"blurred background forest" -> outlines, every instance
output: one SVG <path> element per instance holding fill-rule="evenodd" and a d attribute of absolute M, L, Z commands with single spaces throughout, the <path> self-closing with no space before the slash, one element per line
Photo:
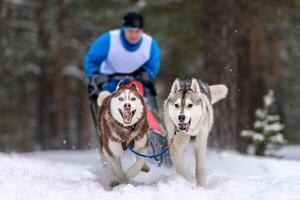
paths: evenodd
<path fill-rule="evenodd" d="M 119 28 L 122 23 L 122 16 L 129 11 L 140 11 L 145 17 L 146 22 L 145 31 L 156 38 L 162 51 L 161 70 L 156 82 L 160 103 L 166 98 L 174 77 L 194 76 L 211 84 L 222 83 L 229 87 L 229 94 L 227 99 L 216 105 L 216 123 L 210 138 L 211 146 L 222 148 L 230 148 L 245 151 L 245 143 L 240 137 L 241 130 L 252 128 L 254 120 L 254 110 L 263 104 L 262 97 L 269 89 L 273 89 L 276 98 L 274 110 L 280 114 L 285 125 L 284 134 L 289 143 L 300 143 L 300 0 L 205 0 L 201 1 L 187 0 L 0 0 L 0 151 L 25 151 L 51 149 L 75 149 L 90 148 L 97 144 L 94 131 L 94 127 L 88 105 L 87 81 L 83 72 L 83 59 L 92 41 L 101 34 L 111 29 Z"/>

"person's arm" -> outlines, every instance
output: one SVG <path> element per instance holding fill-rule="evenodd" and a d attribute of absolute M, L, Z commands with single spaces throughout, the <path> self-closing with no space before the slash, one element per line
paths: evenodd
<path fill-rule="evenodd" d="M 154 79 L 157 75 L 159 71 L 160 67 L 160 49 L 155 39 L 153 37 L 152 41 L 150 53 L 150 57 L 149 58 L 143 66 L 144 71 L 149 75 L 150 79 Z"/>
<path fill-rule="evenodd" d="M 102 63 L 107 57 L 109 49 L 110 43 L 110 36 L 108 32 L 100 36 L 91 46 L 87 54 L 86 55 L 84 63 L 84 69 L 87 76 L 89 80 L 91 80 L 94 73 L 95 74 L 100 74 L 100 66 Z"/>

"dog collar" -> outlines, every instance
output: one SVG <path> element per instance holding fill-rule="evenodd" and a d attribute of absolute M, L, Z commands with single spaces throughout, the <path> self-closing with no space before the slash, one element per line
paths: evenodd
<path fill-rule="evenodd" d="M 177 133 L 178 132 L 182 132 L 175 126 L 174 133 L 174 137 Z M 192 142 L 196 140 L 197 136 L 190 136 L 190 141 Z"/>
<path fill-rule="evenodd" d="M 125 126 L 117 121 L 115 120 L 120 126 L 129 130 L 133 131 L 135 129 L 136 125 L 137 124 L 135 124 L 131 126 Z M 138 123 L 138 122 L 137 121 L 137 123 Z"/>
<path fill-rule="evenodd" d="M 135 142 L 133 138 L 129 143 L 125 142 L 122 142 L 121 144 L 124 151 L 126 151 L 128 148 L 127 144 L 128 146 L 128 144 L 131 145 L 132 148 L 134 148 Z"/>

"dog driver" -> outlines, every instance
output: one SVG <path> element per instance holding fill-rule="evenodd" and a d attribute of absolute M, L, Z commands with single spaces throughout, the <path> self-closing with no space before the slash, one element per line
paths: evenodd
<path fill-rule="evenodd" d="M 90 82 L 89 87 L 89 91 L 94 90 L 97 84 L 99 91 L 105 91 L 114 92 L 120 80 L 127 80 L 129 81 L 134 79 L 142 82 L 144 86 L 145 94 L 148 93 L 155 97 L 155 92 L 152 81 L 157 75 L 160 68 L 160 50 L 156 40 L 144 32 L 144 19 L 142 15 L 136 12 L 130 12 L 123 17 L 124 22 L 121 28 L 107 32 L 101 35 L 94 41 L 85 57 L 84 66 L 85 72 Z"/>

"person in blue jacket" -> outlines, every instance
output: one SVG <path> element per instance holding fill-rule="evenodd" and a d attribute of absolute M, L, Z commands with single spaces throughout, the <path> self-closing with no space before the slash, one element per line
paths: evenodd
<path fill-rule="evenodd" d="M 89 87 L 89 91 L 92 92 L 96 90 L 94 85 L 97 85 L 98 93 L 105 90 L 111 92 L 115 91 L 118 84 L 121 80 L 138 80 L 142 82 L 144 86 L 145 94 L 149 93 L 155 96 L 156 94 L 153 85 L 152 80 L 156 78 L 160 68 L 160 49 L 155 39 L 144 32 L 144 18 L 140 13 L 134 12 L 130 12 L 123 17 L 124 23 L 119 29 L 109 31 L 101 35 L 94 41 L 85 57 L 84 66 L 85 72 L 90 82 Z"/>

